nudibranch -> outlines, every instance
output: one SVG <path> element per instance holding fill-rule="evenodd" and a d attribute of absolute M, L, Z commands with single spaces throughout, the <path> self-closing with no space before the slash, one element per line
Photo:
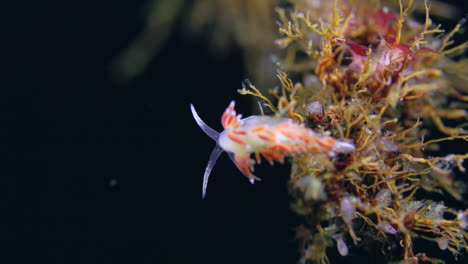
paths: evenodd
<path fill-rule="evenodd" d="M 248 178 L 251 183 L 259 179 L 253 175 L 254 167 L 255 163 L 260 163 L 260 155 L 271 164 L 275 161 L 283 162 L 286 155 L 293 154 L 302 154 L 307 152 L 318 153 L 322 153 L 329 156 L 335 156 L 336 153 L 345 153 L 354 151 L 355 148 L 353 144 L 335 139 L 327 135 L 321 135 L 306 127 L 302 124 L 295 123 L 292 119 L 286 118 L 279 118 L 267 116 L 252 116 L 242 119 L 242 115 L 236 115 L 234 108 L 235 102 L 233 100 L 222 115 L 221 122 L 224 130 L 219 133 L 204 123 L 198 115 L 193 105 L 190 105 L 193 116 L 200 128 L 211 138 L 216 141 L 216 145 L 210 156 L 204 174 L 202 190 L 202 197 L 205 197 L 209 176 L 220 154 L 225 151 L 240 171 Z M 251 158 L 251 154 L 255 154 L 255 160 Z"/>

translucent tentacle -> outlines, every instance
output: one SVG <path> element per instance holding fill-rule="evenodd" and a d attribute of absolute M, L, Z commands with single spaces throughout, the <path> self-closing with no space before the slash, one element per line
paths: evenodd
<path fill-rule="evenodd" d="M 216 162 L 220 155 L 224 150 L 221 147 L 217 146 L 213 149 L 213 150 L 209 158 L 208 164 L 207 164 L 204 175 L 203 180 L 202 193 L 202 197 L 204 198 L 206 194 L 206 191 L 209 177 L 212 170 Z"/>
<path fill-rule="evenodd" d="M 217 140 L 219 136 L 219 132 L 218 132 L 210 127 L 205 123 L 203 121 L 198 115 L 193 105 L 191 103 L 190 105 L 191 111 L 194 118 L 197 123 L 202 130 L 211 138 L 216 141 L 218 141 Z"/>

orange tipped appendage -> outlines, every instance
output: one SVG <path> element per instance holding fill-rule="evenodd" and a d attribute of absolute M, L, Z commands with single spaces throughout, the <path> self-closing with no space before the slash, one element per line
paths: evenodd
<path fill-rule="evenodd" d="M 235 103 L 233 100 L 223 114 L 222 117 L 221 121 L 222 125 L 225 129 L 229 128 L 233 128 L 233 129 L 237 128 L 241 126 L 241 121 L 240 123 L 241 118 L 241 115 L 237 115 L 236 117 L 236 113 L 234 109 Z"/>
<path fill-rule="evenodd" d="M 254 171 L 254 167 L 255 161 L 250 158 L 250 154 L 238 154 L 234 155 L 234 161 L 236 165 L 239 169 L 245 176 L 251 180 L 255 178 L 255 177 L 252 173 L 253 169 Z"/>
<path fill-rule="evenodd" d="M 233 141 L 242 145 L 247 145 L 247 142 L 243 139 L 237 135 L 233 132 L 227 132 L 227 136 Z"/>
<path fill-rule="evenodd" d="M 262 131 L 263 131 L 267 128 L 263 125 L 259 126 L 255 128 L 251 129 L 251 132 L 256 133 Z"/>

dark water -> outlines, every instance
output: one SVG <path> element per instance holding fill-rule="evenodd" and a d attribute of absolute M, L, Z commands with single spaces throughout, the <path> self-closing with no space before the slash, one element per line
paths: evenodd
<path fill-rule="evenodd" d="M 297 220 L 289 210 L 286 184 L 287 166 L 260 166 L 257 172 L 265 181 L 251 186 L 224 154 L 212 174 L 206 199 L 201 201 L 201 179 L 209 155 L 215 144 L 198 129 L 189 111 L 189 103 L 195 104 L 201 117 L 216 129 L 220 129 L 220 115 L 231 99 L 236 99 L 238 112 L 250 114 L 249 99 L 236 93 L 246 75 L 240 49 L 234 45 L 222 56 L 213 53 L 206 35 L 195 37 L 183 37 L 179 25 L 143 74 L 128 83 L 117 83 L 110 75 L 111 63 L 139 33 L 144 23 L 145 3 L 137 1 L 22 1 L 2 9 L 5 29 L 2 40 L 2 60 L 6 67 L 2 71 L 0 91 L 0 243 L 0 262 L 9 263 L 294 263 L 296 256 L 293 232 Z"/>

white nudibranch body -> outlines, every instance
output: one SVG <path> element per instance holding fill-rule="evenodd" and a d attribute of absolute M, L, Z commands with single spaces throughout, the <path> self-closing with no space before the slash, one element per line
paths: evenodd
<path fill-rule="evenodd" d="M 253 116 L 240 120 L 243 126 L 236 129 L 226 129 L 219 134 L 218 143 L 224 150 L 236 153 L 253 153 L 266 148 L 271 145 L 272 141 L 266 140 L 267 132 L 264 131 L 271 131 L 276 126 L 290 122 L 293 120 L 282 118 L 284 119 L 277 119 L 267 116 Z M 283 135 L 277 135 L 274 142 L 291 142 L 292 140 Z M 265 134 L 263 138 L 259 137 L 259 134 L 254 133 L 263 131 Z"/>
<path fill-rule="evenodd" d="M 256 178 L 252 173 L 254 169 L 255 161 L 249 156 L 254 153 L 258 164 L 260 161 L 260 155 L 272 164 L 275 161 L 283 162 L 285 156 L 289 154 L 301 154 L 307 152 L 319 152 L 332 157 L 337 153 L 345 153 L 354 151 L 355 148 L 353 144 L 335 139 L 327 135 L 321 135 L 306 127 L 302 124 L 297 124 L 293 120 L 286 118 L 276 118 L 268 116 L 252 116 L 247 118 L 241 119 L 241 115 L 236 115 L 234 108 L 235 103 L 232 101 L 224 113 L 221 120 L 224 130 L 219 133 L 204 123 L 198 115 L 193 105 L 190 105 L 192 113 L 197 123 L 204 132 L 210 137 L 215 140 L 217 144 L 210 157 L 204 174 L 202 196 L 205 197 L 209 175 L 220 154 L 225 151 L 241 172 L 253 183 Z"/>

